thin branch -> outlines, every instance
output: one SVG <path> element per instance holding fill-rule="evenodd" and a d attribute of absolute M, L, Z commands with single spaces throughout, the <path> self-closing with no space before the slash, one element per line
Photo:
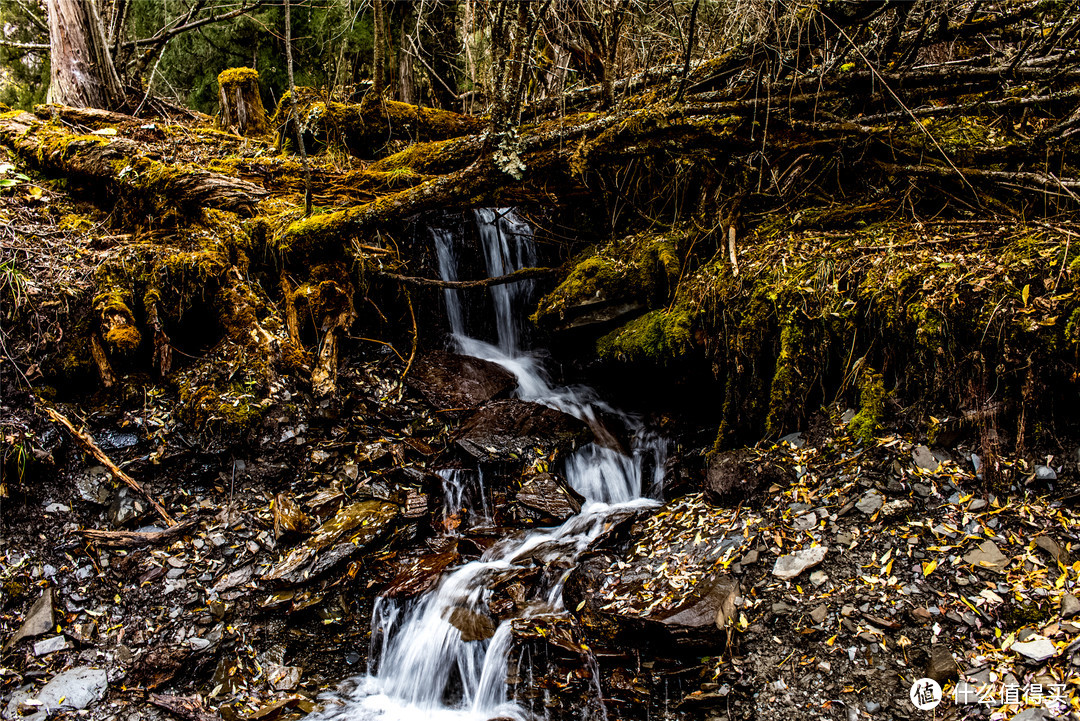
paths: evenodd
<path fill-rule="evenodd" d="M 264 5 L 267 0 L 255 0 L 251 4 L 247 4 L 235 10 L 225 13 L 202 18 L 171 29 L 164 29 L 152 37 L 123 42 L 121 47 L 132 48 L 153 45 L 161 42 L 181 33 L 214 23 L 234 18 L 248 13 Z"/>
<path fill-rule="evenodd" d="M 558 271 L 558 268 L 523 268 L 506 275 L 476 280 L 452 281 L 409 276 L 383 271 L 373 272 L 376 276 L 390 279 L 409 285 L 450 289 L 460 289 L 486 287 L 502 285 L 548 276 Z"/>

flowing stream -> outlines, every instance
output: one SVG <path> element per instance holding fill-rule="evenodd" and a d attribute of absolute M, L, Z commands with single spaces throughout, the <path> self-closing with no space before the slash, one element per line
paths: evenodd
<path fill-rule="evenodd" d="M 647 431 L 640 420 L 606 405 L 590 387 L 553 385 L 537 355 L 523 350 L 525 303 L 531 298 L 532 282 L 490 287 L 497 339 L 493 344 L 468 335 L 459 290 L 444 290 L 449 323 L 459 352 L 499 363 L 518 379 L 517 397 L 559 409 L 588 423 L 605 443 L 589 443 L 567 458 L 563 471 L 567 482 L 587 499 L 581 513 L 555 528 L 538 529 L 502 539 L 476 560 L 446 574 L 434 590 L 407 603 L 379 597 L 374 608 L 368 674 L 352 679 L 308 720 L 375 721 L 530 719 L 530 714 L 507 697 L 506 677 L 511 641 L 511 621 L 501 622 L 487 640 L 466 640 L 450 617 L 480 618 L 484 613 L 492 582 L 516 567 L 536 565 L 566 568 L 604 529 L 606 519 L 617 509 L 654 503 L 641 497 L 661 478 L 667 447 L 663 439 Z M 531 227 L 511 209 L 480 209 L 474 213 L 489 278 L 537 263 Z M 546 573 L 523 616 L 562 611 L 562 586 L 568 571 L 550 577 Z M 431 232 L 442 279 L 458 279 L 458 240 L 448 231 L 432 228 Z M 463 490 L 469 478 L 478 479 L 483 497 L 483 474 L 471 471 L 443 471 L 447 515 L 459 511 L 467 498 Z M 622 424 L 631 439 L 625 454 L 605 427 L 604 418 Z M 483 507 L 469 509 L 472 517 L 487 517 L 490 510 L 482 499 Z"/>

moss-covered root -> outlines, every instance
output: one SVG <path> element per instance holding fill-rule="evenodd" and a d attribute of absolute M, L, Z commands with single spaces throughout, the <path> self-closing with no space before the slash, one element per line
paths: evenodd
<path fill-rule="evenodd" d="M 336 390 L 339 338 L 351 326 L 356 316 L 353 299 L 354 287 L 349 277 L 349 270 L 343 263 L 316 266 L 312 271 L 312 280 L 286 296 L 286 316 L 290 337 L 299 337 L 299 330 L 292 328 L 292 322 L 288 320 L 291 314 L 299 315 L 298 306 L 306 306 L 306 315 L 314 319 L 321 340 L 311 377 L 313 391 L 319 397 L 331 396 Z"/>
<path fill-rule="evenodd" d="M 218 128 L 234 130 L 242 135 L 252 137 L 266 135 L 271 131 L 259 91 L 259 73 L 251 68 L 242 67 L 227 69 L 218 75 L 220 112 L 217 122 Z"/>
<path fill-rule="evenodd" d="M 852 419 L 849 426 L 850 435 L 866 445 L 873 443 L 876 435 L 880 430 L 882 417 L 884 413 L 886 392 L 882 375 L 877 373 L 872 369 L 866 369 L 860 388 L 860 410 Z"/>
<path fill-rule="evenodd" d="M 130 307 L 132 300 L 132 289 L 124 282 L 126 276 L 107 264 L 98 270 L 98 283 L 99 291 L 93 302 L 95 310 L 99 316 L 101 333 L 108 348 L 119 357 L 130 358 L 142 343 L 142 336 L 135 324 L 135 317 Z"/>

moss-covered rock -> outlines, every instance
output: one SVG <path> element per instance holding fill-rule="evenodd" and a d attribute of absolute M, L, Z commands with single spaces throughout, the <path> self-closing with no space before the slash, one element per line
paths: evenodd
<path fill-rule="evenodd" d="M 676 286 L 681 268 L 679 244 L 684 233 L 676 230 L 665 233 L 645 233 L 616 240 L 602 247 L 589 249 L 578 258 L 568 276 L 555 290 L 542 298 L 532 318 L 536 323 L 562 329 L 606 322 L 641 312 L 667 301 Z"/>

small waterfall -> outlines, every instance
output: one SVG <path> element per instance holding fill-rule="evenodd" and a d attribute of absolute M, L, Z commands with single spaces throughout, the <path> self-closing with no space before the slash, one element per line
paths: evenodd
<path fill-rule="evenodd" d="M 522 268 L 536 266 L 536 251 L 530 226 L 511 209 L 477 209 L 475 213 L 488 277 L 498 277 Z M 498 345 L 500 349 L 509 354 L 516 353 L 520 349 L 521 325 L 514 311 L 523 307 L 521 301 L 530 297 L 533 287 L 532 280 L 518 283 L 491 286 L 490 290 L 495 310 Z M 447 271 L 456 275 L 456 269 Z"/>
<path fill-rule="evenodd" d="M 507 698 L 506 680 L 511 642 L 511 620 L 505 620 L 493 627 L 488 608 L 489 586 L 500 573 L 535 564 L 571 565 L 601 532 L 614 510 L 654 504 L 640 497 L 661 479 L 667 451 L 666 443 L 639 420 L 604 403 L 591 387 L 554 385 L 537 357 L 523 350 L 521 343 L 524 333 L 517 317 L 530 291 L 531 282 L 491 287 L 498 339 L 496 345 L 467 336 L 459 291 L 445 291 L 448 318 L 459 352 L 499 363 L 518 378 L 518 398 L 547 405 L 579 418 L 609 437 L 601 418 L 616 418 L 630 432 L 630 453 L 621 453 L 610 444 L 590 443 L 567 458 L 563 469 L 567 482 L 587 499 L 582 512 L 556 528 L 539 529 L 495 543 L 481 558 L 444 575 L 436 589 L 418 599 L 403 602 L 379 598 L 373 616 L 368 676 L 354 680 L 353 690 L 339 694 L 309 720 L 337 719 L 343 721 L 437 719 L 460 721 L 486 721 L 494 717 L 528 721 L 530 714 Z M 475 214 L 489 277 L 503 275 L 537 262 L 530 226 L 510 209 L 480 209 Z M 467 497 L 471 471 L 444 470 L 445 519 L 467 507 L 475 517 L 477 499 L 485 517 L 490 517 L 483 494 L 484 478 L 479 476 L 480 499 Z M 538 582 L 523 616 L 563 611 L 561 588 L 570 571 Z M 450 232 L 431 230 L 442 279 L 458 279 L 457 257 Z M 488 639 L 464 641 L 461 626 L 479 621 Z M 591 668 L 599 690 L 599 668 Z"/>
<path fill-rule="evenodd" d="M 449 230 L 440 228 L 430 228 L 436 252 L 437 262 L 442 274 L 442 279 L 448 281 L 458 281 L 457 271 L 458 261 L 455 250 L 453 234 Z M 465 324 L 459 289 L 447 288 L 443 290 L 449 324 L 452 332 L 456 335 L 464 334 Z"/>

